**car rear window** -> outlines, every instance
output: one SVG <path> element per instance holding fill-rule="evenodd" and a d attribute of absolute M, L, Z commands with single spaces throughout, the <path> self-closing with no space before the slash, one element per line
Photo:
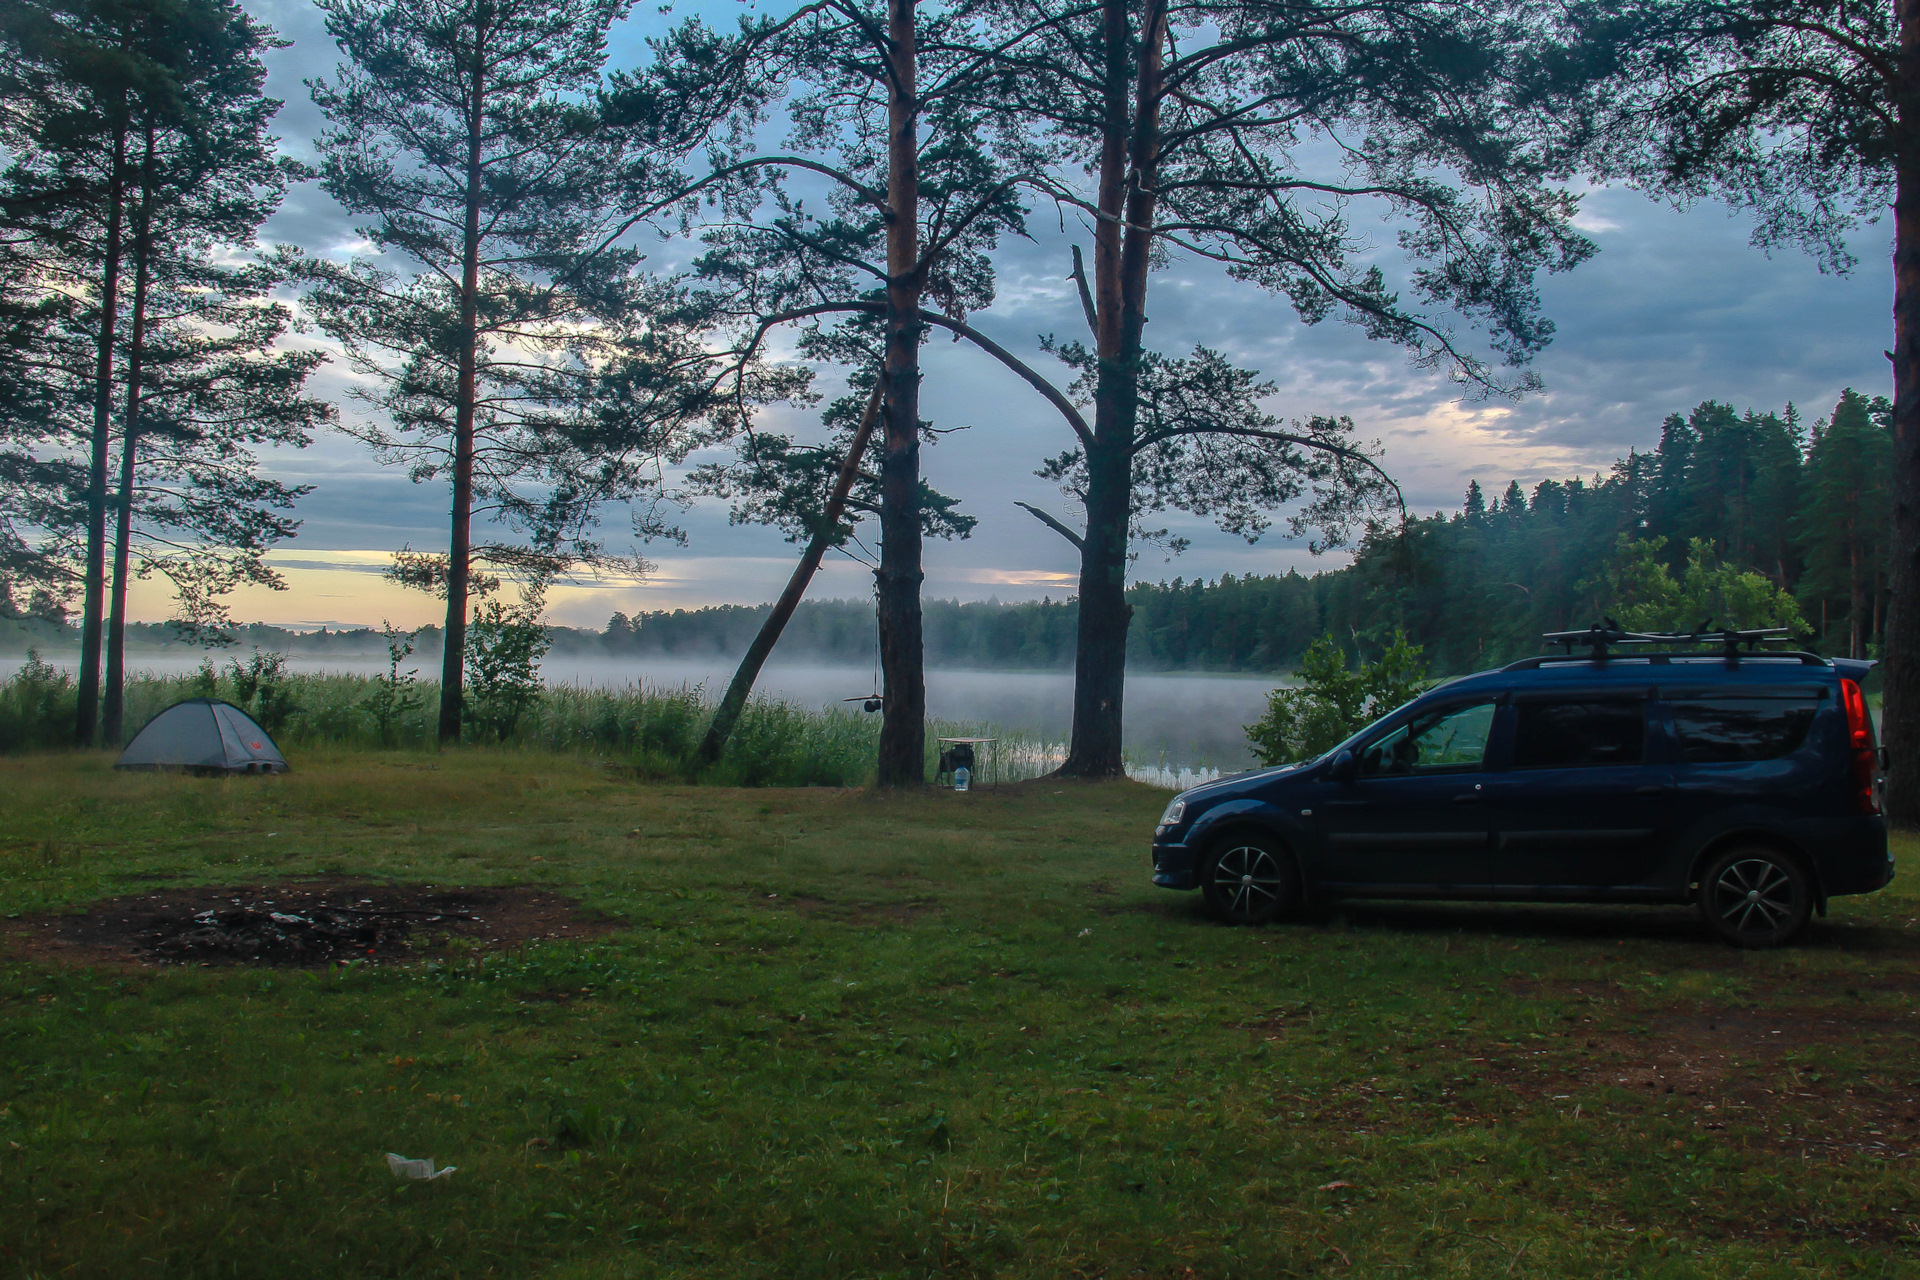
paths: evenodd
<path fill-rule="evenodd" d="M 1819 694 L 1812 692 L 1780 696 L 1718 696 L 1674 700 L 1668 705 L 1683 760 L 1692 763 L 1750 762 L 1779 758 L 1797 749 L 1804 741 L 1819 706 Z"/>
<path fill-rule="evenodd" d="M 1644 702 L 1638 699 L 1588 697 L 1559 699 L 1524 699 L 1517 702 L 1517 722 L 1512 765 L 1515 769 L 1636 765 L 1643 761 L 1645 737 Z"/>

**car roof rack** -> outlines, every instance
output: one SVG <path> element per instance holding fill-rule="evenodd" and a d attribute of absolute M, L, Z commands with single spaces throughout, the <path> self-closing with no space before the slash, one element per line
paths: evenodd
<path fill-rule="evenodd" d="M 1609 617 L 1582 630 L 1545 633 L 1542 638 L 1546 643 L 1564 646 L 1564 654 L 1527 658 L 1508 665 L 1505 670 L 1523 669 L 1572 660 L 1575 647 L 1586 647 L 1589 661 L 1604 663 L 1614 656 L 1613 648 L 1627 646 L 1720 645 L 1720 657 L 1730 664 L 1737 664 L 1743 656 L 1798 660 L 1805 665 L 1830 666 L 1829 661 L 1819 655 L 1799 650 L 1763 649 L 1762 645 L 1790 643 L 1793 635 L 1788 628 L 1778 627 L 1752 629 L 1714 628 L 1710 619 L 1691 632 L 1629 632 Z M 1670 648 L 1652 652 L 1635 648 L 1630 652 L 1633 659 L 1663 664 L 1675 658 L 1698 659 L 1708 655 L 1697 649 L 1685 650 Z"/>

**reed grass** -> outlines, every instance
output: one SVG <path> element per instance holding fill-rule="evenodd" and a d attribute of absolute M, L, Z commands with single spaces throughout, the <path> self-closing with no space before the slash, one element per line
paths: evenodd
<path fill-rule="evenodd" d="M 693 754 L 712 712 L 712 702 L 704 686 L 638 683 L 619 686 L 551 685 L 498 745 L 523 750 L 591 755 L 631 769 L 642 777 L 730 786 L 863 786 L 873 780 L 880 719 L 872 713 L 816 708 L 766 695 L 750 701 L 717 764 L 696 769 Z M 126 736 L 130 738 L 159 712 L 188 697 L 224 698 L 253 713 L 284 750 L 320 747 L 436 750 L 439 683 L 427 680 L 399 683 L 366 674 L 292 672 L 231 659 L 223 669 L 207 664 L 198 674 L 133 674 L 126 680 Z M 33 657 L 0 683 L 0 753 L 56 748 L 70 743 L 77 704 L 72 676 Z M 1050 772 L 1065 760 L 1066 744 L 983 722 L 935 720 L 928 723 L 928 774 L 933 776 L 940 736 L 997 737 L 997 769 L 978 772 L 981 782 L 1028 780 Z M 1129 775 L 1150 785 L 1178 789 L 1218 775 L 1217 771 L 1169 769 L 1162 763 L 1129 763 Z"/>

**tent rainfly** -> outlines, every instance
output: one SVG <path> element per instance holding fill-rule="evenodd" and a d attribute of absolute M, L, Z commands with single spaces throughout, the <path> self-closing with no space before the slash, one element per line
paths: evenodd
<path fill-rule="evenodd" d="M 289 767 L 269 735 L 245 712 L 229 703 L 198 697 L 175 705 L 159 713 L 128 744 L 114 767 L 132 770 L 175 769 L 216 773 L 249 773 L 286 772 Z"/>

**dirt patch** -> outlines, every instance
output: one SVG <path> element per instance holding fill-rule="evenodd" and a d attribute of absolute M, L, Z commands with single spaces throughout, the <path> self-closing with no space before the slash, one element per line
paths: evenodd
<path fill-rule="evenodd" d="M 584 916 L 577 902 L 549 891 L 522 887 L 468 888 L 341 882 L 300 883 L 159 890 L 99 901 L 81 913 L 28 917 L 6 923 L 5 940 L 18 958 L 95 966 L 234 965 L 305 967 L 352 961 L 389 963 L 433 956 L 457 942 L 493 950 L 545 938 L 580 939 L 618 928 L 618 922 Z"/>
<path fill-rule="evenodd" d="M 1531 1047 L 1488 1044 L 1466 1060 L 1481 1079 L 1536 1104 L 1658 1110 L 1687 1116 L 1696 1129 L 1742 1143 L 1806 1156 L 1908 1158 L 1920 1137 L 1920 1106 L 1911 1072 L 1920 1061 L 1920 1025 L 1894 1011 L 1832 1004 L 1794 1008 L 1738 1009 L 1708 1006 L 1695 1011 L 1646 1011 L 1635 1030 L 1571 1028 Z M 1836 1061 L 1820 1049 L 1840 1051 Z"/>

